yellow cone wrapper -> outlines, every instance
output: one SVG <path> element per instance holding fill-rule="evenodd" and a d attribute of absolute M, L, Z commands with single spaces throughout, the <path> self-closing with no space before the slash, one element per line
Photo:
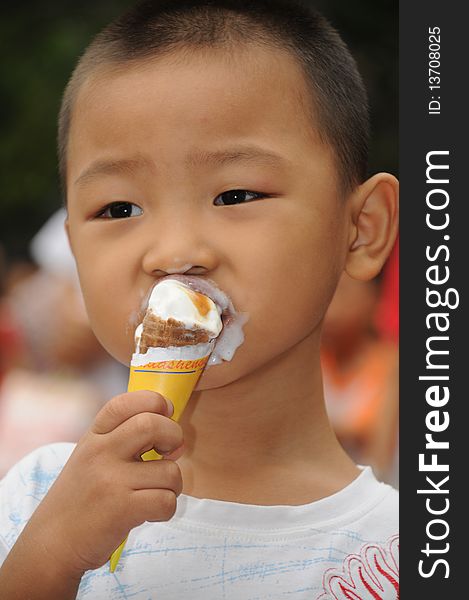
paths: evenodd
<path fill-rule="evenodd" d="M 149 390 L 158 392 L 174 404 L 174 413 L 171 418 L 178 421 L 208 361 L 213 345 L 208 343 L 193 346 L 174 348 L 152 348 L 147 354 L 134 354 L 131 362 L 128 386 L 128 391 Z M 110 557 L 110 571 L 114 573 L 126 542 L 127 537 Z M 141 456 L 142 460 L 157 460 L 163 458 L 154 450 L 150 450 Z"/>

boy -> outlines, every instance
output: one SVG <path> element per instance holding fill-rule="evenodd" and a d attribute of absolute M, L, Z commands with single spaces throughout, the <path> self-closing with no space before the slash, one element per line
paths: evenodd
<path fill-rule="evenodd" d="M 68 444 L 46 447 L 25 458 L 6 477 L 1 490 L 0 546 L 4 562 L 0 575 L 2 598 L 268 599 L 281 598 L 397 598 L 397 494 L 347 457 L 332 432 L 324 408 L 319 356 L 321 322 L 342 271 L 357 279 L 368 280 L 379 272 L 393 244 L 397 226 L 397 181 L 384 172 L 366 180 L 367 103 L 356 66 L 338 36 L 322 18 L 286 1 L 175 0 L 144 2 L 103 32 L 88 49 L 76 69 L 64 97 L 59 126 L 60 161 L 67 197 L 67 228 L 92 326 L 105 349 L 127 365 L 133 350 L 132 316 L 155 281 L 176 272 L 212 280 L 231 297 L 237 310 L 248 313 L 244 342 L 231 361 L 206 370 L 179 424 L 171 420 L 172 408 L 161 395 L 146 391 L 123 394 L 108 401 L 76 448 Z M 109 573 L 108 557 L 130 531 L 130 536 L 116 573 Z M 165 461 L 140 462 L 140 454 L 153 447 L 165 455 Z"/>

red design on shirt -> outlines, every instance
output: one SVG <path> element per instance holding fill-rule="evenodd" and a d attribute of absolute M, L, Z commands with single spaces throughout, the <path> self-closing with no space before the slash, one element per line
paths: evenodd
<path fill-rule="evenodd" d="M 342 569 L 336 568 L 330 569 L 325 572 L 323 580 L 323 593 L 316 600 L 399 600 L 399 536 L 395 535 L 388 540 L 385 548 L 377 544 L 368 544 L 361 549 L 360 554 L 350 554 L 344 560 Z"/>

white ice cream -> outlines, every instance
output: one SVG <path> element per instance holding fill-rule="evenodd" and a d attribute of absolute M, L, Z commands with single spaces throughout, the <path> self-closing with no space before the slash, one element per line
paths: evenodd
<path fill-rule="evenodd" d="M 149 300 L 147 310 L 151 310 L 154 315 L 164 320 L 173 319 L 183 323 L 186 329 L 202 328 L 210 333 L 213 338 L 217 337 L 222 329 L 222 322 L 219 308 L 210 298 L 195 291 L 181 282 L 174 279 L 165 279 L 153 287 Z"/>
<path fill-rule="evenodd" d="M 243 327 L 248 319 L 247 313 L 237 313 L 229 297 L 212 282 L 203 278 L 177 275 L 162 280 L 153 287 L 149 298 L 145 305 L 155 315 L 165 320 L 172 318 L 183 323 L 188 330 L 199 326 L 213 335 L 212 340 L 209 344 L 211 353 L 208 366 L 219 364 L 232 359 L 237 349 L 244 340 Z M 141 323 L 135 330 L 136 353 L 139 353 L 139 343 L 143 328 Z M 172 349 L 180 353 L 183 348 L 187 353 L 188 347 Z M 146 353 L 157 352 L 162 350 L 150 348 Z M 223 327 L 222 314 L 224 319 L 228 318 Z M 199 347 L 193 346 L 194 352 Z"/>

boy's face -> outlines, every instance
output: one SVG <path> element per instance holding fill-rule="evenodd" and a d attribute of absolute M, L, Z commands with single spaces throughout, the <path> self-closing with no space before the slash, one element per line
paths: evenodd
<path fill-rule="evenodd" d="M 231 298 L 237 310 L 247 312 L 250 318 L 244 328 L 245 340 L 232 361 L 206 370 L 198 389 L 222 386 L 246 375 L 290 349 L 310 334 L 319 336 L 319 326 L 343 266 L 347 248 L 347 204 L 340 198 L 332 153 L 318 140 L 308 109 L 307 95 L 300 70 L 293 59 L 279 51 L 253 48 L 236 51 L 234 57 L 224 50 L 158 59 L 149 64 L 95 76 L 80 90 L 73 116 L 68 153 L 68 191 L 69 233 L 93 330 L 108 351 L 127 365 L 133 350 L 134 317 L 151 286 L 164 274 L 184 270 L 214 280 Z"/>

